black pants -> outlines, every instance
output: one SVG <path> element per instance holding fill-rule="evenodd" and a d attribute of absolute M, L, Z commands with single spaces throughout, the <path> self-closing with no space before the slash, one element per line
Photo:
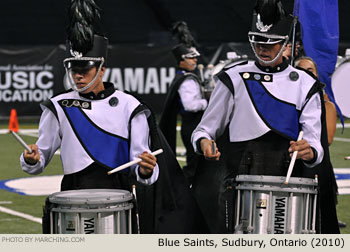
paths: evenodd
<path fill-rule="evenodd" d="M 194 177 L 199 160 L 199 156 L 195 153 L 193 146 L 191 142 L 191 137 L 192 133 L 199 123 L 203 114 L 202 112 L 192 113 L 187 113 L 183 115 L 182 116 L 181 137 L 183 142 L 186 149 L 186 165 L 183 167 L 183 171 L 186 178 L 191 185 L 192 183 L 193 177 Z"/>
<path fill-rule="evenodd" d="M 119 189 L 130 190 L 129 186 L 129 182 L 128 171 L 124 171 L 116 173 L 109 175 L 107 174 L 108 170 L 106 168 L 102 167 L 95 163 L 91 164 L 91 165 L 79 172 L 67 175 L 64 175 L 61 184 L 61 191 L 71 190 L 88 189 Z"/>

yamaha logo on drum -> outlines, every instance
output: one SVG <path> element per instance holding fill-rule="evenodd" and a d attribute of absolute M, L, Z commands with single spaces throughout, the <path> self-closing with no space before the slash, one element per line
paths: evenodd
<path fill-rule="evenodd" d="M 94 218 L 89 218 L 91 219 L 84 219 L 84 233 L 86 234 L 90 234 L 95 233 L 95 222 Z"/>
<path fill-rule="evenodd" d="M 285 229 L 286 211 L 286 198 L 284 197 L 282 198 L 277 198 L 275 199 L 274 214 L 274 233 L 277 234 L 281 234 L 285 233 Z"/>

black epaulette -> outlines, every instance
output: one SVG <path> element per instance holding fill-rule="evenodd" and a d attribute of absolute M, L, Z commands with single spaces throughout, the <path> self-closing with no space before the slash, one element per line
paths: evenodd
<path fill-rule="evenodd" d="M 58 115 L 56 109 L 54 105 L 50 99 L 51 99 L 59 95 L 71 92 L 72 91 L 74 90 L 72 89 L 67 89 L 69 90 L 62 91 L 54 95 L 49 99 L 45 100 L 40 104 L 46 107 L 54 114 L 58 121 Z"/>
<path fill-rule="evenodd" d="M 59 121 L 58 116 L 58 114 L 56 109 L 54 105 L 50 99 L 48 99 L 41 103 L 41 105 L 42 105 L 49 109 L 55 116 L 58 121 Z"/>
<path fill-rule="evenodd" d="M 227 70 L 237 66 L 249 64 L 247 60 L 233 65 L 231 65 L 232 63 L 225 67 L 213 77 L 217 78 L 229 89 L 233 96 L 234 96 L 234 89 L 232 81 L 226 72 Z"/>
<path fill-rule="evenodd" d="M 233 96 L 234 96 L 234 89 L 232 81 L 228 74 L 227 75 L 226 71 L 220 71 L 219 73 L 214 76 L 217 78 L 229 89 Z"/>
<path fill-rule="evenodd" d="M 307 99 L 311 97 L 311 96 L 317 92 L 322 92 L 325 87 L 325 84 L 321 82 L 320 81 L 313 73 L 307 70 L 297 66 L 295 68 L 302 71 L 306 73 L 314 79 L 315 79 L 315 83 L 310 90 L 307 96 Z"/>
<path fill-rule="evenodd" d="M 59 92 L 53 95 L 51 98 L 53 98 L 59 95 L 71 92 L 74 90 L 71 88 L 70 89 Z"/>
<path fill-rule="evenodd" d="M 298 66 L 294 67 L 299 70 L 303 71 L 316 80 L 317 80 L 317 77 L 311 72 L 305 69 Z"/>
<path fill-rule="evenodd" d="M 233 62 L 224 67 L 221 71 L 226 71 L 231 68 L 241 65 L 245 65 L 248 64 L 248 60 L 235 64 L 234 63 L 236 62 Z"/>
<path fill-rule="evenodd" d="M 199 78 L 196 74 L 189 72 L 185 72 L 184 75 L 185 80 L 187 78 L 192 78 L 199 82 L 200 83 L 201 82 Z"/>

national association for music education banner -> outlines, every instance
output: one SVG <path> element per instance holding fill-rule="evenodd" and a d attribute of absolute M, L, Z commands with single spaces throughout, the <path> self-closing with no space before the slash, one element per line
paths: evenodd
<path fill-rule="evenodd" d="M 59 46 L 27 47 L 15 48 L 11 47 L 5 48 L 0 48 L 0 118 L 5 118 L 9 116 L 11 109 L 16 109 L 18 116 L 38 116 L 42 113 L 39 104 L 52 96 L 70 87 L 65 78 L 65 71 L 63 65 L 63 61 L 66 56 L 65 47 L 61 45 Z M 103 80 L 113 82 L 116 88 L 122 91 L 126 90 L 137 95 L 151 106 L 157 113 L 161 112 L 167 91 L 170 84 L 175 75 L 175 63 L 169 47 L 127 46 L 110 46 L 108 54 L 107 67 Z"/>

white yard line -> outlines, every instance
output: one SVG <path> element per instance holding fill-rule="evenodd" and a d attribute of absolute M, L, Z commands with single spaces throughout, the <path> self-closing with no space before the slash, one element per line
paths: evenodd
<path fill-rule="evenodd" d="M 0 206 L 0 212 L 6 213 L 12 215 L 20 217 L 28 220 L 42 224 L 42 219 L 23 213 Z"/>
<path fill-rule="evenodd" d="M 337 123 L 336 126 L 336 128 L 343 128 L 343 125 L 341 123 Z M 344 128 L 350 128 L 350 123 L 344 123 Z"/>
<path fill-rule="evenodd" d="M 348 138 L 344 138 L 334 137 L 333 140 L 336 141 L 346 142 L 350 142 L 350 139 Z"/>

